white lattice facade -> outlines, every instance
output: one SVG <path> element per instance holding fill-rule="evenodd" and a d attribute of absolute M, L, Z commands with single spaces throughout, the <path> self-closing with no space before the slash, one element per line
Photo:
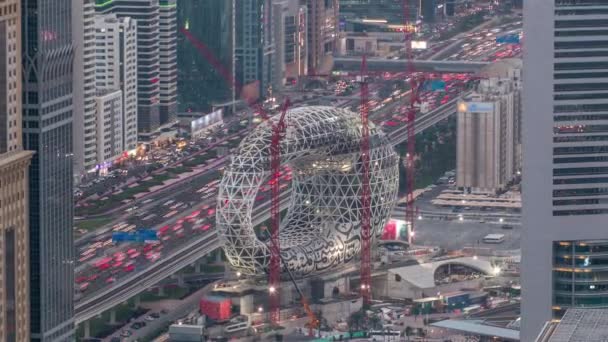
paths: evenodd
<path fill-rule="evenodd" d="M 303 107 L 290 110 L 287 114 L 287 133 L 281 144 L 282 165 L 289 164 L 293 173 L 291 197 L 287 213 L 281 222 L 280 237 L 283 271 L 287 268 L 300 276 L 323 272 L 352 260 L 360 253 L 361 187 L 362 171 L 360 147 L 361 139 L 361 121 L 358 115 L 347 110 L 328 107 Z M 270 141 L 272 133 L 271 123 L 279 119 L 274 117 L 259 126 L 242 141 L 225 172 L 219 189 L 217 217 L 218 232 L 228 259 L 234 268 L 245 275 L 259 274 L 266 271 L 269 260 L 268 241 L 257 238 L 252 222 L 252 214 L 258 189 L 270 176 Z M 398 185 L 398 157 L 385 135 L 376 126 L 370 126 L 370 184 L 372 196 L 372 231 L 374 238 L 380 234 L 396 202 Z"/>

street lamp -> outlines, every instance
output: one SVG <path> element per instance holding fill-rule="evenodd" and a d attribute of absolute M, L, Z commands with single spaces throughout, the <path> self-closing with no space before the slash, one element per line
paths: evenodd
<path fill-rule="evenodd" d="M 464 219 L 462 215 L 459 215 L 459 221 L 463 221 Z"/>
<path fill-rule="evenodd" d="M 241 274 L 241 272 L 236 272 L 236 276 L 240 278 Z"/>
<path fill-rule="evenodd" d="M 275 287 L 271 286 L 270 288 L 269 286 L 269 291 L 272 295 L 273 292 L 274 294 L 276 290 Z"/>
<path fill-rule="evenodd" d="M 261 313 L 263 312 L 263 308 L 261 307 L 262 306 L 258 307 L 258 312 Z"/>
<path fill-rule="evenodd" d="M 422 220 L 422 215 L 419 215 L 418 218 L 418 220 Z"/>
<path fill-rule="evenodd" d="M 504 222 L 504 220 L 501 216 L 501 218 L 499 218 L 499 222 L 502 223 Z"/>

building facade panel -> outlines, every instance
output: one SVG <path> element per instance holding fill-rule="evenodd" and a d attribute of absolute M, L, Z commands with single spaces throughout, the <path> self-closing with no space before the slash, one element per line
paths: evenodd
<path fill-rule="evenodd" d="M 589 297 L 589 302 L 579 300 L 582 296 L 574 286 L 570 296 L 563 296 L 564 286 L 554 283 L 565 275 L 575 279 L 580 275 L 600 279 L 595 266 L 585 266 L 587 256 L 591 265 L 600 257 L 591 251 L 585 251 L 586 246 L 598 240 L 601 246 L 606 237 L 605 225 L 608 209 L 604 196 L 608 187 L 608 160 L 605 156 L 608 98 L 607 78 L 608 34 L 608 4 L 601 0 L 529 1 L 524 3 L 524 31 L 526 35 L 526 48 L 524 52 L 523 142 L 524 146 L 523 194 L 522 279 L 522 341 L 533 340 L 547 320 L 560 316 L 564 309 L 573 306 L 598 306 L 607 296 L 595 294 Z M 569 243 L 576 256 L 589 254 L 569 264 L 561 256 L 560 242 Z M 583 286 L 597 285 L 582 282 Z M 587 287 L 586 291 L 596 291 Z"/>
<path fill-rule="evenodd" d="M 24 147 L 35 152 L 29 171 L 29 212 L 30 234 L 29 244 L 30 260 L 30 299 L 31 341 L 72 341 L 74 337 L 74 288 L 73 193 L 73 130 L 72 126 L 73 98 L 73 76 L 74 51 L 71 26 L 72 0 L 22 0 L 22 17 L 23 133 Z"/>

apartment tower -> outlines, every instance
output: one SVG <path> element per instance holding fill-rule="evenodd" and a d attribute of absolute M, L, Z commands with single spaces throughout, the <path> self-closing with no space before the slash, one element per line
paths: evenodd
<path fill-rule="evenodd" d="M 95 73 L 96 77 L 95 86 L 98 92 L 106 92 L 119 89 L 122 93 L 122 145 L 123 151 L 133 151 L 137 146 L 137 102 L 138 98 L 137 87 L 137 25 L 135 20 L 129 17 L 118 18 L 114 13 L 105 15 L 96 15 L 95 20 L 95 43 L 96 47 L 95 58 Z"/>
<path fill-rule="evenodd" d="M 138 91 L 138 132 L 143 133 L 149 133 L 155 131 L 162 124 L 160 112 L 161 79 L 160 64 L 161 55 L 160 44 L 161 40 L 160 27 L 160 7 L 159 0 L 125 0 L 103 1 L 97 0 L 96 10 L 97 14 L 116 14 L 118 18 L 127 17 L 135 19 L 137 24 L 137 57 L 138 73 L 137 77 Z"/>

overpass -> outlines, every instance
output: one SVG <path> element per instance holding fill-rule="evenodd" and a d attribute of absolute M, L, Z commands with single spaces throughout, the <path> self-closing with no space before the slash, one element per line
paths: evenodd
<path fill-rule="evenodd" d="M 155 263 L 144 269 L 118 281 L 112 285 L 91 293 L 75 303 L 75 320 L 77 324 L 84 322 L 128 300 L 196 261 L 220 247 L 220 243 L 215 231 L 210 231 L 209 233 L 192 240 L 180 248 L 173 250 Z M 420 114 L 415 129 L 416 134 L 420 133 L 448 117 L 456 112 L 456 98 L 428 113 Z M 270 200 L 255 208 L 256 212 L 253 218 L 254 225 L 260 224 L 270 217 Z M 405 126 L 390 133 L 389 138 L 394 145 L 407 141 L 407 130 Z M 287 208 L 290 192 L 286 191 L 281 194 L 281 209 Z"/>
<path fill-rule="evenodd" d="M 490 64 L 490 62 L 466 61 L 448 61 L 426 60 L 414 60 L 413 63 L 415 71 L 426 72 L 459 73 L 475 73 L 484 67 Z M 387 72 L 400 72 L 408 70 L 407 60 L 403 59 L 396 60 L 380 58 L 368 58 L 367 63 L 368 71 L 372 72 L 376 71 Z M 360 71 L 361 63 L 361 57 L 336 57 L 334 60 L 334 71 Z"/>

